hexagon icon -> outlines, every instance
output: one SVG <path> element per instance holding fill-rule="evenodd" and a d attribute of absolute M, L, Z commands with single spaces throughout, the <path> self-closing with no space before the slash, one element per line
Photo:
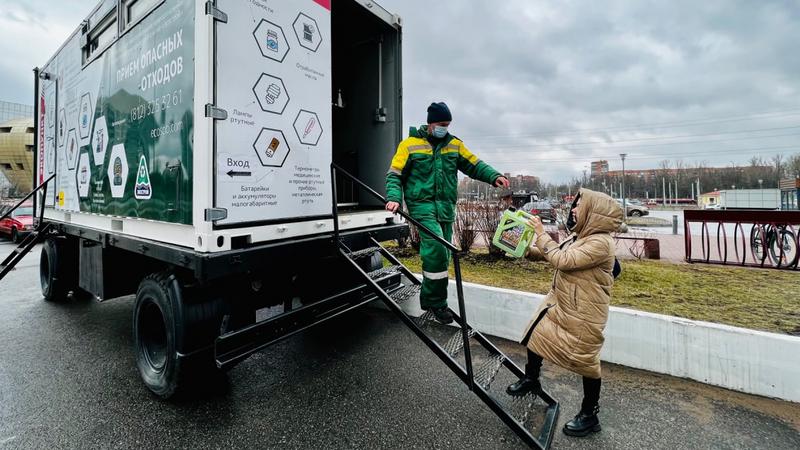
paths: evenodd
<path fill-rule="evenodd" d="M 108 176 L 108 180 L 113 198 L 124 198 L 128 175 L 128 164 L 124 144 L 115 144 L 112 148 L 107 172 Z"/>
<path fill-rule="evenodd" d="M 89 189 L 91 177 L 91 167 L 89 154 L 86 152 L 82 152 L 79 157 L 78 168 L 76 172 L 76 183 L 78 190 L 79 197 L 86 198 L 89 196 Z"/>
<path fill-rule="evenodd" d="M 317 22 L 312 18 L 301 12 L 297 17 L 293 23 L 293 29 L 300 45 L 305 48 L 314 52 L 316 52 L 320 45 L 322 38 Z"/>
<path fill-rule="evenodd" d="M 290 48 L 282 28 L 276 24 L 267 20 L 262 19 L 257 27 L 252 33 L 263 56 L 278 62 L 282 62 Z"/>
<path fill-rule="evenodd" d="M 95 120 L 94 130 L 93 130 L 91 143 L 93 159 L 96 166 L 104 164 L 105 156 L 108 145 L 109 138 L 106 121 L 104 115 Z"/>
<path fill-rule="evenodd" d="M 262 129 L 253 145 L 254 148 L 262 165 L 266 167 L 282 167 L 290 152 L 290 148 L 284 135 L 281 130 L 266 128 Z"/>
<path fill-rule="evenodd" d="M 283 113 L 289 101 L 289 95 L 282 80 L 280 78 L 264 73 L 263 72 L 254 86 L 253 91 L 263 111 L 278 114 Z"/>
<path fill-rule="evenodd" d="M 67 142 L 65 150 L 65 154 L 67 165 L 69 170 L 74 170 L 76 166 L 77 160 L 80 150 L 80 149 L 75 129 L 70 129 L 68 133 Z"/>
<path fill-rule="evenodd" d="M 318 143 L 322 133 L 322 126 L 316 113 L 305 110 L 300 110 L 293 124 L 294 128 L 299 140 L 303 144 L 316 146 Z"/>
<path fill-rule="evenodd" d="M 79 133 L 82 140 L 88 139 L 91 131 L 91 121 L 93 114 L 91 100 L 91 95 L 88 93 L 84 93 L 81 99 L 79 114 Z"/>
<path fill-rule="evenodd" d="M 60 148 L 64 146 L 66 135 L 66 123 L 65 110 L 62 108 L 59 112 L 59 118 L 58 118 L 56 134 L 57 138 L 57 146 Z"/>

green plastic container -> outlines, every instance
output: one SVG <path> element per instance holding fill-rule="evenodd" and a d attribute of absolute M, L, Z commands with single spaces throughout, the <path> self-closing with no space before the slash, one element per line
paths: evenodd
<path fill-rule="evenodd" d="M 503 250 L 511 257 L 519 258 L 524 256 L 528 247 L 535 236 L 535 231 L 526 224 L 533 216 L 523 211 L 510 208 L 503 213 L 503 214 L 492 241 L 493 245 Z"/>

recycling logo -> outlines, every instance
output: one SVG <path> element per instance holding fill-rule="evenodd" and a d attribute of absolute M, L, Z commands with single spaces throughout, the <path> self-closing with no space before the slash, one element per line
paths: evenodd
<path fill-rule="evenodd" d="M 152 190 L 147 163 L 145 156 L 141 154 L 134 189 L 135 198 L 141 200 L 150 199 L 152 195 Z"/>

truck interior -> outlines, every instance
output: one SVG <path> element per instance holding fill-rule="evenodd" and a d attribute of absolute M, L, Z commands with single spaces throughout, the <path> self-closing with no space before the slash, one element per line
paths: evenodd
<path fill-rule="evenodd" d="M 397 145 L 402 138 L 401 72 L 400 31 L 354 0 L 332 1 L 332 57 L 333 161 L 356 177 L 383 194 L 385 190 L 385 176 Z M 356 187 L 351 181 L 342 176 L 337 176 L 337 197 L 340 210 L 370 209 L 383 206 L 370 195 Z"/>

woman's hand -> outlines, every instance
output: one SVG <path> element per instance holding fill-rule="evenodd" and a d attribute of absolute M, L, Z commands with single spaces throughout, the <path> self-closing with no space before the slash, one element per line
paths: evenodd
<path fill-rule="evenodd" d="M 535 216 L 528 221 L 528 225 L 533 228 L 537 235 L 540 235 L 545 233 L 545 229 L 542 223 L 540 218 L 537 216 Z"/>

